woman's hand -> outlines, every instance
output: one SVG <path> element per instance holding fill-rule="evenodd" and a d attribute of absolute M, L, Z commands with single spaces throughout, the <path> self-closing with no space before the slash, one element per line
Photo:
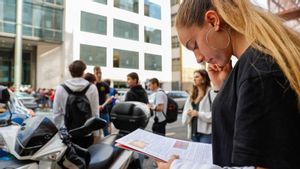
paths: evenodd
<path fill-rule="evenodd" d="M 221 67 L 215 64 L 208 64 L 208 66 L 207 68 L 210 79 L 212 83 L 214 91 L 215 90 L 219 90 L 223 84 L 224 81 L 226 80 L 232 69 L 232 63 L 231 61 L 228 63 L 223 67 Z"/>
<path fill-rule="evenodd" d="M 175 155 L 171 156 L 171 157 L 168 161 L 167 163 L 160 161 L 156 161 L 158 168 L 159 169 L 169 169 L 172 163 L 175 159 L 179 159 L 179 156 L 178 155 Z"/>

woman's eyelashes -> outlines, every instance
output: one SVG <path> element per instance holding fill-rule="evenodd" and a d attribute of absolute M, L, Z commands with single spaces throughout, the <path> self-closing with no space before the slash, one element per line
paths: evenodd
<path fill-rule="evenodd" d="M 187 46 L 188 49 L 192 51 L 193 51 L 197 49 L 198 49 L 198 45 L 196 41 L 193 42 L 191 41 L 190 40 Z"/>

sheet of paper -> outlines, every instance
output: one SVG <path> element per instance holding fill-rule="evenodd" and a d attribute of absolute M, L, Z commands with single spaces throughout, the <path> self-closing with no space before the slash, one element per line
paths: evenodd
<path fill-rule="evenodd" d="M 170 138 L 155 134 L 141 129 L 138 129 L 133 132 L 115 141 L 117 142 L 116 146 L 127 149 L 131 149 L 141 153 L 149 155 L 162 160 L 166 161 L 173 155 L 179 155 L 181 159 L 192 161 L 196 161 L 202 163 L 212 164 L 212 148 L 210 144 L 199 143 Z"/>

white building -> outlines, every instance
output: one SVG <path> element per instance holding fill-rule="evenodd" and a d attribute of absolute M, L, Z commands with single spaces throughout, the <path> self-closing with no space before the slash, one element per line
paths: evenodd
<path fill-rule="evenodd" d="M 87 72 L 93 72 L 94 65 L 101 66 L 103 79 L 110 78 L 116 86 L 126 86 L 127 74 L 131 72 L 137 72 L 143 85 L 147 79 L 155 77 L 161 81 L 164 89 L 169 90 L 171 87 L 171 58 L 170 1 L 162 0 L 54 0 L 23 0 L 23 36 L 22 52 L 23 51 L 22 85 L 30 85 L 36 88 L 54 88 L 65 80 L 70 78 L 68 66 L 73 60 L 82 59 L 87 63 L 88 67 Z M 0 58 L 6 62 L 0 62 L 0 66 L 3 73 L 0 73 L 0 82 L 9 82 L 14 81 L 13 67 L 16 17 L 16 0 L 0 0 L 0 9 L 4 9 L 0 14 Z"/>
<path fill-rule="evenodd" d="M 180 44 L 177 36 L 177 32 L 175 26 L 175 20 L 178 9 L 180 4 L 182 0 L 171 0 L 171 23 L 172 45 L 172 68 L 173 66 L 172 73 L 172 89 L 177 90 L 190 90 L 192 89 L 193 81 L 193 72 L 198 69 L 204 69 L 206 65 L 202 64 L 198 64 L 196 60 L 193 52 L 188 50 L 182 45 Z"/>
<path fill-rule="evenodd" d="M 38 66 L 37 87 L 53 87 L 62 82 L 70 76 L 67 67 L 73 60 L 82 59 L 87 63 L 88 67 L 87 72 L 93 72 L 93 68 L 96 64 L 102 68 L 102 79 L 108 78 L 113 80 L 115 85 L 124 86 L 127 79 L 127 74 L 131 72 L 135 72 L 139 74 L 141 84 L 144 84 L 146 80 L 155 77 L 159 79 L 167 90 L 171 88 L 171 41 L 170 18 L 170 1 L 152 0 L 76 0 L 76 4 L 73 0 L 65 0 L 65 18 L 64 37 L 63 44 L 51 47 L 51 49 L 39 50 L 37 63 L 43 66 Z"/>

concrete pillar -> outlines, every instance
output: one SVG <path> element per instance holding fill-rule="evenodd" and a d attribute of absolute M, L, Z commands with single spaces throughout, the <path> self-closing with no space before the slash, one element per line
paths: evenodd
<path fill-rule="evenodd" d="M 16 91 L 19 91 L 20 89 L 21 84 L 22 80 L 22 14 L 23 4 L 23 0 L 16 0 L 16 34 L 15 41 L 15 45 L 14 68 L 14 82 L 16 89 Z"/>

